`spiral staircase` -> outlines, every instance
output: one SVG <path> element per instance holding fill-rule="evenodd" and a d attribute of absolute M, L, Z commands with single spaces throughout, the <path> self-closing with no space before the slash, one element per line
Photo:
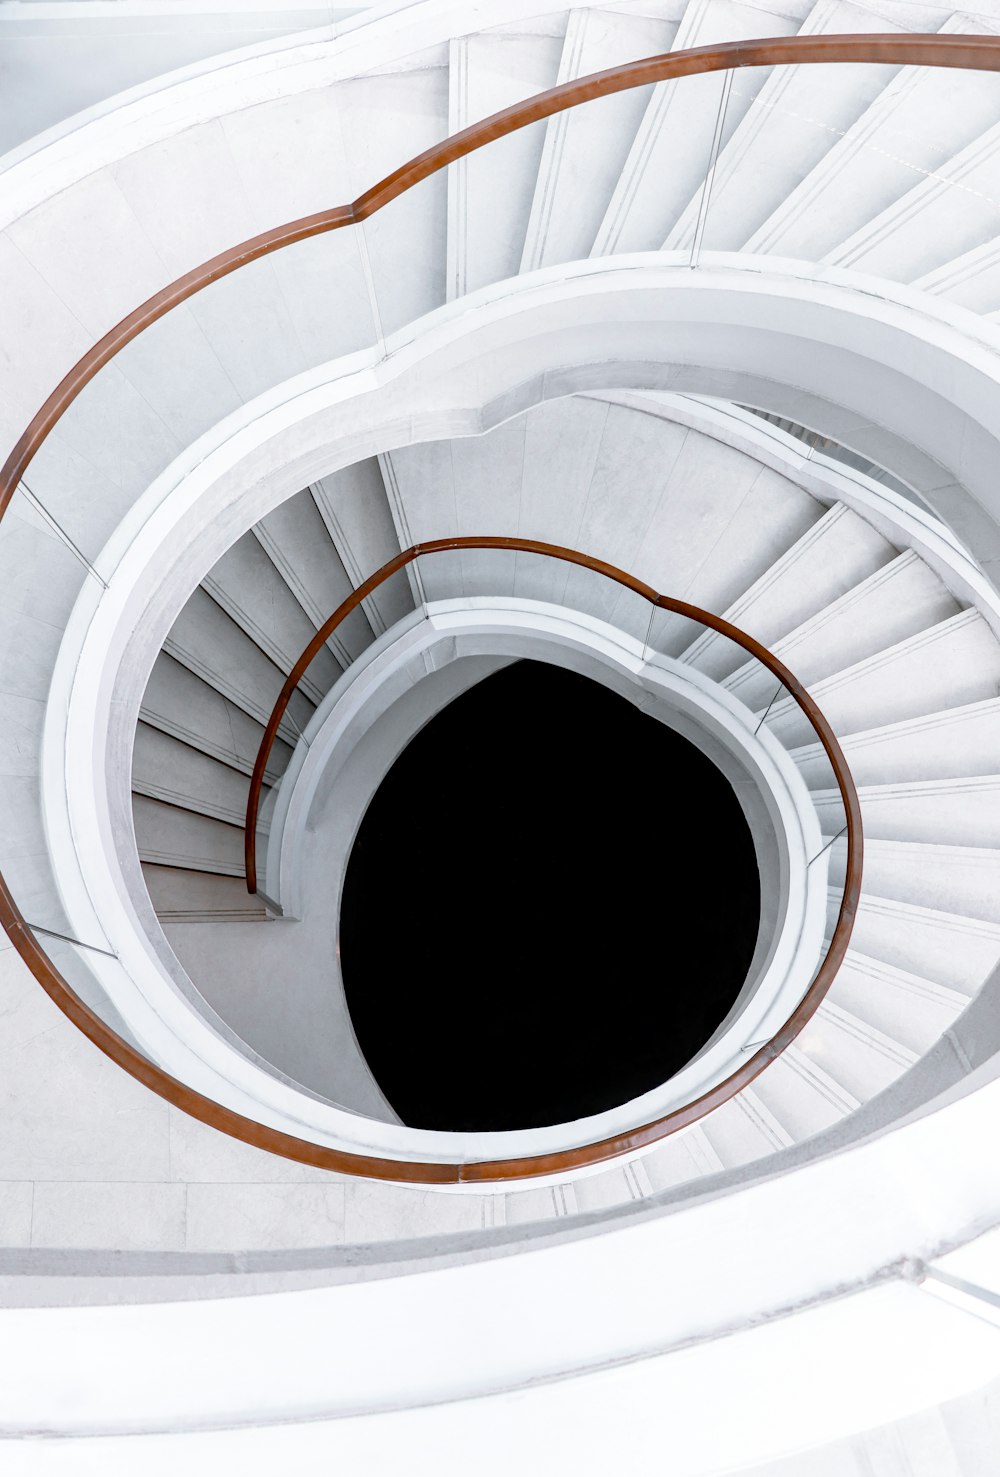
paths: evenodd
<path fill-rule="evenodd" d="M 724 615 L 775 650 L 803 678 L 834 724 L 858 784 L 866 831 L 866 870 L 851 950 L 818 1017 L 762 1078 L 685 1135 L 573 1192 L 629 1200 L 636 1175 L 656 1189 L 768 1154 L 828 1127 L 888 1086 L 942 1035 L 1000 960 L 1000 919 L 990 904 L 996 876 L 992 755 L 1000 714 L 997 615 L 968 601 L 977 574 L 967 557 L 953 549 L 950 588 L 903 538 L 930 532 L 932 520 L 857 473 L 855 506 L 897 521 L 895 545 L 836 493 L 832 463 L 826 503 L 731 442 L 742 433 L 793 474 L 795 438 L 758 431 L 750 414 L 676 396 L 631 394 L 617 399 L 589 396 L 557 401 L 471 441 L 425 442 L 352 467 L 290 499 L 231 546 L 185 605 L 154 667 L 137 730 L 132 779 L 135 832 L 146 881 L 174 950 L 215 1008 L 269 1061 L 281 1018 L 315 1016 L 316 979 L 288 977 L 267 1020 L 243 985 L 253 961 L 298 949 L 244 887 L 243 826 L 248 758 L 219 746 L 211 702 L 227 701 L 245 727 L 267 715 L 298 651 L 350 588 L 332 508 L 361 507 L 366 552 L 377 567 L 413 543 L 481 528 L 483 489 L 489 489 L 491 529 L 515 535 L 524 527 L 553 542 L 570 529 L 573 543 Z M 836 921 L 845 853 L 842 809 L 825 756 L 800 713 L 774 698 L 768 674 L 722 637 L 706 632 L 672 641 L 680 659 L 724 686 L 784 736 L 813 791 L 832 859 L 830 934 Z M 313 1034 L 288 1042 L 284 1071 L 337 1100 L 336 1043 L 325 1043 L 312 1080 L 297 1050 L 318 1053 Z M 502 592 L 509 579 L 459 567 L 429 573 L 440 599 Z M 327 650 L 309 672 L 332 689 L 343 669 Z M 628 515 L 607 520 L 624 464 L 629 467 Z M 560 572 L 552 569 L 533 582 L 555 596 Z M 287 764 L 294 731 L 279 741 L 278 763 Z M 210 927 L 241 917 L 252 929 Z M 199 699 L 196 683 L 210 684 L 214 698 Z M 304 702 L 296 721 L 305 729 L 311 716 Z"/>
<path fill-rule="evenodd" d="M 111 99 L 14 153 L 0 175 L 4 453 L 15 471 L 0 524 L 3 912 L 0 1153 L 1 1426 L 14 1473 L 273 1463 L 416 1470 L 664 1463 L 679 1473 L 988 1473 L 1000 1428 L 1000 1200 L 992 1171 L 1000 934 L 1000 506 L 994 493 L 1000 421 L 1000 7 L 952 11 L 909 0 L 636 0 L 607 6 L 417 0 L 205 63 Z M 770 783 L 776 910 L 758 951 L 775 1000 L 736 1018 L 694 1075 L 652 1103 L 508 1144 L 411 1133 L 388 1104 L 353 1038 L 325 887 L 342 872 L 365 801 L 410 734 L 465 685 L 536 650 L 646 704 L 672 701 Z M 660 77 L 572 91 L 579 78 L 663 57 Z M 561 87 L 570 101 L 483 128 L 480 121 Z M 358 599 L 299 671 L 316 632 L 384 567 L 400 567 Z M 408 173 L 401 165 L 466 129 L 469 147 Z M 650 603 L 649 591 L 710 614 L 702 625 Z M 708 48 L 707 69 L 669 70 L 691 48 Z M 263 777 L 258 825 L 246 822 L 256 765 Z M 527 547 L 580 551 L 576 569 Z"/>

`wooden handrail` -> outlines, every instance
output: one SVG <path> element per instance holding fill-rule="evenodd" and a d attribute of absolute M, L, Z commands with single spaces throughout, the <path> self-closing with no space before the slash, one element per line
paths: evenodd
<path fill-rule="evenodd" d="M 811 725 L 829 759 L 845 808 L 847 853 L 844 888 L 837 920 L 827 951 L 807 991 L 786 1023 L 730 1076 L 696 1100 L 652 1122 L 596 1143 L 547 1155 L 453 1166 L 458 1181 L 498 1180 L 556 1173 L 616 1156 L 647 1145 L 694 1122 L 736 1094 L 790 1044 L 815 1013 L 832 984 L 848 947 L 860 897 L 863 860 L 862 820 L 856 788 L 840 744 L 814 699 L 788 668 L 766 646 L 724 618 L 686 601 L 661 594 L 636 577 L 602 560 L 567 547 L 519 537 L 466 536 L 445 538 L 414 545 L 387 561 L 346 598 L 316 632 L 292 668 L 272 710 L 255 761 L 248 799 L 245 835 L 245 852 L 248 892 L 256 892 L 256 827 L 264 774 L 281 720 L 305 669 L 342 621 L 387 580 L 417 559 L 438 553 L 479 549 L 509 551 L 549 557 L 588 569 L 643 597 L 653 607 L 699 622 L 736 643 L 765 666 L 794 700 Z"/>
<path fill-rule="evenodd" d="M 154 294 L 101 338 L 66 375 L 33 418 L 0 471 L 0 517 L 43 440 L 90 379 L 144 329 L 202 289 L 244 265 L 298 241 L 364 221 L 433 174 L 495 140 L 555 114 L 600 97 L 670 79 L 754 66 L 870 63 L 1000 71 L 1000 36 L 890 34 L 783 37 L 724 43 L 640 59 L 557 86 L 511 106 L 456 133 L 407 162 L 352 201 L 306 216 L 259 234 L 209 259 Z"/>
<path fill-rule="evenodd" d="M 444 552 L 486 550 L 540 555 L 588 569 L 637 594 L 653 606 L 697 622 L 732 640 L 764 665 L 788 691 L 807 718 L 828 755 L 847 807 L 846 788 L 854 785 L 835 735 L 808 691 L 767 647 L 725 619 L 693 604 L 660 593 L 635 576 L 603 560 L 574 549 L 537 540 L 510 536 L 454 536 L 415 544 L 391 558 L 356 588 L 317 630 L 292 667 L 273 706 L 258 749 L 250 781 L 245 822 L 244 852 L 247 891 L 257 893 L 256 834 L 261 796 L 267 766 L 280 725 L 292 697 L 307 668 L 341 623 L 368 597 L 395 574 L 419 558 Z"/>
<path fill-rule="evenodd" d="M 204 288 L 243 265 L 300 240 L 364 221 L 431 175 L 498 138 L 590 100 L 666 80 L 732 69 L 781 65 L 870 63 L 1000 71 L 1000 37 L 894 33 L 784 37 L 726 43 L 641 59 L 552 88 L 466 128 L 404 164 L 354 200 L 271 229 L 213 257 L 157 292 L 107 333 L 70 370 L 34 416 L 0 470 L 0 519 L 39 447 L 88 382 L 145 328 Z M 323 1148 L 270 1129 L 223 1108 L 161 1072 L 121 1039 L 80 999 L 45 954 L 23 918 L 4 878 L 0 875 L 0 920 L 42 987 L 89 1038 L 133 1076 L 195 1117 L 247 1142 L 302 1162 L 353 1174 L 434 1183 L 551 1173 L 627 1153 L 693 1121 L 739 1090 L 794 1038 L 828 989 L 845 948 L 858 898 L 861 839 L 860 814 L 849 775 L 843 766 L 853 803 L 848 808 L 848 882 L 830 949 L 813 985 L 782 1030 L 722 1085 L 678 1113 L 617 1138 L 558 1155 L 528 1160 L 457 1166 L 376 1159 Z"/>

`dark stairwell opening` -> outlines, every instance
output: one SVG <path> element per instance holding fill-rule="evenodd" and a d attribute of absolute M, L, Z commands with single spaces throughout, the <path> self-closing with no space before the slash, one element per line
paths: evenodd
<path fill-rule="evenodd" d="M 586 676 L 540 663 L 521 660 L 490 676 L 453 701 L 412 739 L 381 783 L 362 821 L 347 868 L 340 922 L 341 961 L 348 1004 L 361 1049 L 386 1099 L 409 1126 L 452 1131 L 514 1130 L 565 1122 L 617 1106 L 663 1083 L 698 1052 L 726 1016 L 744 983 L 756 943 L 760 913 L 760 879 L 750 830 L 731 785 L 713 762 L 689 741 Z"/>

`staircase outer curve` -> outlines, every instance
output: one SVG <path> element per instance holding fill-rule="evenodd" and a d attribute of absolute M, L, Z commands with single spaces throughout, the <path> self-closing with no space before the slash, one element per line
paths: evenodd
<path fill-rule="evenodd" d="M 680 76 L 798 59 L 799 63 L 894 60 L 954 67 L 1000 67 L 1000 42 L 987 37 L 925 36 L 840 37 L 812 37 L 728 44 L 631 63 L 554 89 L 469 128 L 403 166 L 348 205 L 280 227 L 217 256 L 153 296 L 101 339 L 62 381 L 22 435 L 0 473 L 0 517 L 7 508 L 46 437 L 98 371 L 148 327 L 202 289 L 239 268 L 303 239 L 365 220 L 449 164 L 506 133 L 599 97 Z M 88 1033 L 134 1070 L 139 1066 L 128 1043 L 119 1040 L 47 963 L 36 933 L 29 932 L 9 890 L 0 881 L 3 922 L 36 975 Z M 856 905 L 860 857 L 851 858 L 860 820 L 854 804 L 848 842 L 847 909 Z M 831 958 L 842 955 L 849 934 L 843 910 L 832 941 Z M 161 1085 L 179 1101 L 184 1089 L 164 1078 Z M 143 1064 L 140 1079 L 151 1085 L 148 1062 Z M 770 1058 L 764 1047 L 753 1074 Z M 182 1098 L 189 1108 L 198 1100 L 189 1092 Z M 824 743 L 833 758 L 834 751 L 824 733 Z M 843 789 L 845 775 L 837 773 Z M 826 974 L 819 971 L 825 989 Z"/>
<path fill-rule="evenodd" d="M 779 1175 L 770 1184 L 763 1175 L 740 1192 L 731 1176 L 703 1181 L 704 1204 L 680 1206 L 683 1196 L 675 1198 L 673 1215 L 662 1215 L 670 1197 L 661 1206 L 640 1185 L 638 1194 L 647 1196 L 656 1231 L 647 1243 L 654 1260 L 643 1261 L 637 1238 L 616 1238 L 598 1210 L 592 1212 L 594 1228 L 602 1232 L 589 1238 L 590 1260 L 561 1259 L 562 1269 L 573 1288 L 603 1286 L 613 1260 L 619 1267 L 631 1262 L 638 1280 L 633 1287 L 620 1282 L 615 1290 L 623 1305 L 643 1300 L 666 1266 L 690 1270 L 699 1255 L 704 1259 L 699 1265 L 729 1265 L 734 1249 L 720 1224 L 739 1205 L 747 1255 L 738 1268 L 753 1286 L 753 1297 L 739 1300 L 728 1282 L 714 1302 L 706 1287 L 698 1287 L 702 1305 L 694 1315 L 688 1306 L 672 1318 L 661 1300 L 656 1302 L 654 1323 L 643 1333 L 634 1328 L 612 1330 L 601 1316 L 595 1320 L 605 1338 L 604 1355 L 617 1337 L 616 1360 L 626 1351 L 644 1356 L 637 1365 L 658 1381 L 644 1389 L 663 1414 L 664 1377 L 672 1386 L 677 1403 L 669 1408 L 677 1434 L 679 1470 L 711 1471 L 760 1459 L 845 1432 L 860 1430 L 874 1419 L 894 1419 L 943 1397 L 959 1395 L 993 1369 L 990 1344 L 972 1333 L 967 1315 L 933 1304 L 927 1293 L 935 1285 L 933 1278 L 917 1286 L 924 1264 L 997 1219 L 988 1189 L 955 1160 L 954 1145 L 979 1143 L 993 1101 L 988 1084 L 962 1083 L 981 1087 L 973 1096 L 960 1096 L 934 1114 L 915 1120 L 887 1138 L 878 1136 L 840 1156 L 822 1157 L 822 1141 L 803 1146 L 786 1161 L 804 1165 L 793 1175 Z M 538 1404 L 521 1390 L 520 1405 L 529 1413 L 519 1417 L 502 1398 L 493 1403 L 510 1429 L 506 1441 L 491 1424 L 489 1409 L 472 1395 L 508 1387 L 499 1362 L 489 1375 L 482 1364 L 457 1383 L 443 1362 L 433 1393 L 428 1385 L 417 1399 L 406 1382 L 405 1367 L 380 1368 L 377 1397 L 373 1383 L 364 1389 L 361 1378 L 352 1388 L 346 1372 L 338 1367 L 335 1381 L 342 1404 L 330 1401 L 330 1385 L 318 1392 L 307 1385 L 309 1363 L 318 1368 L 325 1361 L 308 1337 L 290 1362 L 286 1355 L 304 1335 L 303 1301 L 286 1308 L 297 1321 L 294 1336 L 283 1326 L 257 1321 L 255 1351 L 280 1350 L 287 1365 L 284 1378 L 266 1356 L 259 1365 L 256 1408 L 282 1419 L 300 1419 L 307 1410 L 314 1439 L 335 1439 L 341 1456 L 350 1457 L 356 1435 L 365 1445 L 352 1453 L 378 1471 L 399 1458 L 385 1421 L 373 1414 L 351 1423 L 336 1419 L 346 1414 L 383 1409 L 387 1389 L 394 1390 L 400 1406 L 408 1408 L 395 1427 L 407 1441 L 429 1439 L 439 1445 L 444 1434 L 426 1401 L 443 1400 L 441 1420 L 446 1420 L 459 1466 L 475 1459 L 493 1470 L 531 1449 L 531 1406 L 544 1411 L 541 1420 L 557 1423 L 564 1439 L 573 1431 L 573 1451 L 582 1470 L 603 1468 L 615 1455 L 599 1443 L 599 1431 L 586 1421 L 579 1402 L 600 1387 L 604 1413 L 619 1408 L 642 1444 L 638 1449 L 654 1458 L 651 1424 L 634 1412 L 639 1383 L 625 1379 L 626 1406 L 616 1408 L 607 1382 L 598 1387 L 583 1379 L 564 1382 L 569 1402 L 560 1407 L 547 1376 L 569 1367 L 567 1350 L 548 1343 L 528 1371 L 521 1347 L 517 1363 L 508 1365 L 508 1374 L 516 1385 L 529 1381 L 538 1389 Z M 65 1395 L 77 1375 L 57 1360 L 55 1369 L 49 1360 L 47 1394 L 67 1415 L 60 1429 L 64 1437 L 79 1437 L 86 1426 L 92 1452 L 106 1462 L 125 1460 L 159 1461 L 156 1431 L 201 1425 L 208 1414 L 193 1395 L 198 1380 L 204 1389 L 220 1389 L 197 1357 L 191 1364 L 191 1386 L 170 1412 L 156 1405 L 151 1388 L 139 1376 L 133 1390 L 137 1397 L 138 1423 L 131 1428 L 146 1432 L 130 1447 L 119 1433 L 111 1439 L 111 1448 L 98 1433 L 124 1430 L 106 1405 L 103 1429 L 93 1413 L 103 1409 L 88 1386 L 87 1408 L 92 1412 L 91 1424 L 75 1422 L 73 1401 Z M 753 1390 L 758 1409 L 747 1412 L 736 1447 L 714 1435 L 708 1440 L 685 1421 L 684 1390 L 693 1409 L 693 1391 L 710 1370 L 732 1390 L 744 1383 Z M 760 383 L 756 396 L 750 388 L 750 370 L 744 369 L 739 384 L 741 399 L 781 412 L 837 437 L 836 417 L 819 393 L 819 381 L 829 364 L 818 366 L 811 407 L 804 410 L 809 390 L 800 388 L 794 405 L 792 392 Z M 795 1376 L 802 1340 L 811 1334 L 818 1343 L 843 1351 L 852 1369 L 839 1369 L 825 1391 L 840 1405 L 836 1419 L 813 1399 Z M 13 1402 L 7 1428 L 11 1434 L 50 1428 L 50 1415 L 32 1393 L 33 1346 L 27 1318 L 18 1329 L 23 1366 L 8 1386 Z M 433 1285 L 441 1300 L 433 1315 L 410 1300 L 417 1283 L 424 1282 L 430 1294 L 429 1278 L 392 1280 L 392 1300 L 377 1311 L 387 1328 L 398 1318 L 401 1326 L 423 1326 L 440 1317 L 453 1295 L 440 1280 Z M 988 327 L 976 340 L 967 321 L 946 323 L 948 314 L 924 314 L 923 326 L 938 336 L 943 361 L 950 347 L 944 341 L 953 329 L 965 331 L 975 369 L 963 385 L 958 374 L 948 387 L 959 399 L 968 393 L 970 379 L 983 370 L 983 385 L 989 379 L 985 354 L 977 358 L 980 348 L 993 349 Z M 535 1283 L 500 1278 L 491 1293 L 484 1282 L 477 1285 L 482 1301 L 466 1280 L 458 1296 L 481 1310 L 496 1330 L 502 1305 L 515 1306 L 533 1287 L 533 1297 L 544 1296 Z M 906 445 L 908 439 L 898 419 L 880 443 L 874 459 L 934 477 L 928 463 L 929 434 L 925 436 L 923 456 L 914 457 Z M 863 1227 L 839 1221 L 822 1224 L 835 1205 L 884 1204 L 886 1185 L 893 1185 L 901 1201 L 896 1214 L 888 1207 L 876 1226 Z M 136 1373 L 143 1363 L 127 1340 L 120 1345 L 117 1364 L 114 1349 L 102 1344 L 98 1357 L 109 1389 L 124 1389 L 127 1376 L 123 1361 L 130 1360 Z M 568 1307 L 553 1295 L 545 1308 L 547 1326 L 568 1332 L 575 1370 L 581 1369 L 580 1327 L 568 1315 Z M 971 432 L 965 449 L 942 455 L 942 465 L 953 466 L 957 482 L 965 471 L 982 492 L 985 476 L 976 462 L 975 435 Z M 910 1385 L 905 1394 L 884 1388 L 880 1406 L 864 1399 L 863 1383 L 876 1383 L 888 1360 L 893 1360 Z M 786 1320 L 787 1337 L 773 1323 L 765 1336 L 740 1345 L 736 1327 L 772 1316 L 778 1310 L 800 1309 L 795 1318 Z M 963 532 L 989 568 L 994 545 L 982 543 L 990 531 L 982 514 L 971 501 Z M 773 1246 L 774 1223 L 789 1227 L 791 1241 L 811 1246 L 810 1266 L 777 1267 L 779 1256 L 789 1262 L 789 1242 Z M 883 294 L 898 309 L 892 330 L 906 332 L 906 314 L 920 315 L 924 306 L 904 292 Z M 204 1352 L 234 1345 L 233 1330 L 223 1333 L 224 1308 L 211 1309 L 222 1344 L 216 1344 L 208 1322 L 203 1326 Z M 796 1408 L 796 1419 L 791 1421 L 760 1387 L 760 1371 L 767 1368 L 782 1396 Z M 148 1308 L 134 1325 L 143 1338 L 167 1337 L 166 1325 Z M 536 1264 L 544 1277 L 559 1279 L 561 1248 L 552 1242 L 553 1259 Z M 305 1425 L 293 1428 L 304 1470 L 317 1459 L 317 1448 L 302 1446 Z M 717 373 L 698 384 L 696 375 L 688 378 L 686 386 L 727 396 Z M 59 1463 L 77 1460 L 81 1450 L 72 1438 L 50 1460 Z M 68 1324 L 52 1321 L 57 1346 L 72 1347 L 73 1336 Z M 925 1199 L 913 1189 L 920 1175 L 934 1176 L 934 1195 Z M 238 1406 L 219 1404 L 212 1417 L 231 1425 Z M 905 1331 L 909 1345 L 904 1354 L 887 1335 L 890 1327 Z M 852 1289 L 854 1293 L 840 1302 L 841 1322 L 831 1321 L 831 1298 Z M 207 1451 L 201 1437 L 187 1447 L 189 1458 L 201 1463 Z M 827 272 L 827 283 L 844 289 L 844 299 L 858 285 Z M 942 507 L 956 507 L 962 491 L 947 489 L 941 500 Z M 323 1321 L 331 1303 L 314 1300 L 313 1313 Z M 525 1273 L 526 1259 L 506 1258 L 507 1265 Z M 362 1328 L 350 1343 L 354 1353 L 365 1344 Z M 111 1095 L 125 1089 L 105 1077 L 105 1088 Z M 933 485 L 921 484 L 930 501 L 943 482 Z M 668 1278 L 670 1297 L 679 1298 L 675 1277 Z M 92 1321 L 88 1335 L 93 1353 L 97 1324 Z M 963 1267 L 970 1282 L 984 1270 Z M 438 1216 L 446 1216 L 444 1197 L 437 1196 Z M 258 1427 L 251 1434 L 258 1444 L 268 1436 Z M 822 308 L 829 309 L 837 292 L 829 291 Z M 415 1416 L 411 1407 L 423 1399 L 426 1407 Z M 678 1239 L 662 1234 L 670 1221 Z M 711 1204 L 718 1210 L 713 1241 Z M 480 1446 L 485 1437 L 491 1449 L 485 1456 Z M 348 1304 L 342 1300 L 338 1315 L 344 1318 Z M 592 1446 L 589 1451 L 581 1450 L 580 1436 Z M 301 1397 L 308 1386 L 315 1403 Z M 269 1312 L 279 1313 L 278 1303 L 270 1301 Z M 669 1376 L 662 1361 L 673 1359 Z M 839 1240 L 836 1249 L 830 1245 L 833 1232 Z M 640 378 L 635 389 L 649 388 Z M 433 1357 L 444 1358 L 436 1344 Z M 893 446 L 901 452 L 898 462 L 893 455 Z M 863 419 L 855 412 L 853 427 Z M 975 1054 L 966 1057 L 967 1071 Z M 963 335 L 954 331 L 953 344 Z M 426 1225 L 435 1225 L 433 1213 Z"/>

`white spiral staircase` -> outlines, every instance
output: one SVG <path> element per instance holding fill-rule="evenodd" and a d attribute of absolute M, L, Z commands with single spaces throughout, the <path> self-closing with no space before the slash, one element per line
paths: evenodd
<path fill-rule="evenodd" d="M 853 508 L 834 496 L 840 474 L 829 460 L 827 504 L 775 469 L 796 467 L 796 442 L 738 410 L 673 395 L 559 400 L 474 440 L 424 443 L 357 464 L 287 501 L 230 548 L 183 609 L 153 670 L 137 734 L 132 778 L 136 837 L 148 885 L 177 954 L 209 1001 L 261 1057 L 341 1102 L 336 1044 L 326 1043 L 319 1063 L 312 1031 L 295 1042 L 280 1027 L 288 1016 L 315 1019 L 315 992 L 331 985 L 286 969 L 270 1009 L 244 985 L 264 956 L 275 970 L 298 942 L 283 924 L 274 929 L 243 885 L 243 826 L 249 755 L 232 746 L 235 732 L 247 731 L 253 752 L 281 683 L 313 631 L 351 588 L 345 567 L 358 561 L 337 510 L 363 510 L 354 538 L 376 568 L 411 543 L 490 530 L 571 543 L 726 617 L 772 648 L 806 682 L 833 724 L 857 776 L 866 830 L 866 871 L 851 951 L 819 1015 L 767 1073 L 696 1127 L 626 1165 L 568 1188 L 580 1206 L 633 1199 L 636 1181 L 655 1190 L 761 1157 L 827 1128 L 889 1085 L 941 1036 L 1000 960 L 1000 915 L 993 900 L 997 873 L 994 754 L 1000 716 L 1000 618 L 968 558 L 953 548 L 944 581 L 919 557 L 920 535 L 934 541 L 934 520 L 855 472 Z M 767 722 L 790 746 L 814 792 L 833 860 L 830 932 L 839 910 L 844 851 L 842 806 L 826 759 L 803 717 L 787 699 L 770 707 Z M 674 638 L 675 652 L 763 716 L 775 693 L 767 672 L 708 631 Z M 503 568 L 463 571 L 461 560 L 435 576 L 437 599 L 514 592 Z M 314 702 L 334 684 L 352 655 L 342 647 L 309 668 Z M 547 580 L 556 599 L 566 574 L 557 566 L 532 581 L 536 598 Z M 864 518 L 866 509 L 883 526 L 897 518 L 895 546 Z M 773 466 L 726 442 L 727 436 L 757 445 Z M 303 693 L 295 721 L 304 728 L 310 712 Z M 968 600 L 977 585 L 989 620 Z M 360 622 L 354 627 L 355 657 L 366 637 Z M 254 928 L 211 927 L 241 917 Z"/>
<path fill-rule="evenodd" d="M 396 1468 L 404 1448 L 449 1471 L 559 1461 L 593 1472 L 616 1460 L 608 1432 L 632 1425 L 636 1465 L 655 1458 L 655 1411 L 673 1424 L 677 1472 L 923 1472 L 988 1473 L 1000 1362 L 988 1301 L 1000 1200 L 983 1168 L 994 1121 L 995 974 L 1000 958 L 1000 608 L 994 474 L 1000 386 L 1000 75 L 861 63 L 717 71 L 621 92 L 554 115 L 452 163 L 356 226 L 300 240 L 220 278 L 141 333 L 90 381 L 42 443 L 0 527 L 3 645 L 0 864 L 22 912 L 78 995 L 162 1066 L 102 958 L 135 977 L 141 1010 L 199 1012 L 235 1062 L 242 1104 L 266 1078 L 289 1122 L 307 1099 L 394 1126 L 325 977 L 288 963 L 309 922 L 286 919 L 244 885 L 243 818 L 254 755 L 283 680 L 317 627 L 364 577 L 414 542 L 476 535 L 526 537 L 574 547 L 728 619 L 770 648 L 808 688 L 837 734 L 859 791 L 865 832 L 863 888 L 848 956 L 813 1020 L 753 1082 L 692 1126 L 595 1171 L 445 1190 L 335 1174 L 249 1147 L 197 1121 L 108 1062 L 45 997 L 12 947 L 2 954 L 6 1110 L 0 1121 L 0 1282 L 9 1374 L 0 1416 L 16 1472 L 164 1467 L 175 1439 L 198 1470 L 212 1459 L 211 1426 L 230 1461 Z M 558 7 L 484 1 L 474 13 L 421 0 L 135 91 L 18 157 L 0 177 L 5 455 L 55 385 L 93 343 L 164 285 L 241 240 L 355 196 L 425 147 L 535 92 L 647 55 L 757 37 L 922 31 L 1000 36 L 1000 7 L 951 12 L 918 3 L 680 0 Z M 820 821 L 834 930 L 844 876 L 843 806 L 804 717 L 717 637 L 686 632 L 665 652 L 759 716 L 792 755 Z M 337 631 L 297 691 L 270 761 L 277 782 L 329 694 L 414 611 L 415 586 L 398 578 Z M 502 569 L 450 560 L 432 597 L 473 608 Z M 705 1388 L 732 1396 L 764 1371 L 727 1431 L 709 1431 Z M 180 1372 L 161 1389 L 138 1368 L 155 1341 Z M 809 1385 L 802 1350 L 839 1356 Z M 149 959 L 176 993 L 149 1004 Z M 214 1057 L 185 1079 L 210 1096 Z"/>

